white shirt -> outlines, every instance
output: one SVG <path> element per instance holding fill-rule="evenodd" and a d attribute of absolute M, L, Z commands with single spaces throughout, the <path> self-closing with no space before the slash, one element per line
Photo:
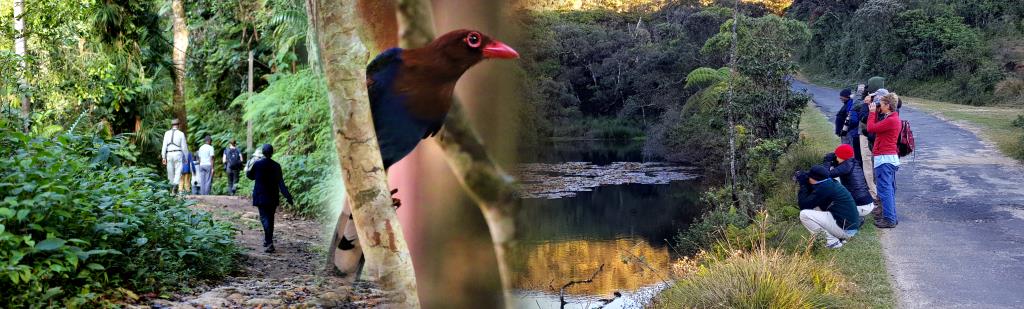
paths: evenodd
<path fill-rule="evenodd" d="M 205 144 L 200 147 L 196 153 L 202 166 L 211 166 L 213 163 L 213 157 L 215 154 L 214 147 L 208 144 Z"/>
<path fill-rule="evenodd" d="M 879 155 L 873 157 L 874 167 L 876 168 L 884 164 L 891 164 L 894 166 L 900 166 L 901 163 L 898 155 Z"/>
<path fill-rule="evenodd" d="M 183 154 L 189 152 L 186 139 L 184 133 L 181 131 L 173 128 L 165 132 L 162 145 L 161 154 L 161 159 L 166 159 L 168 153 L 178 152 Z"/>

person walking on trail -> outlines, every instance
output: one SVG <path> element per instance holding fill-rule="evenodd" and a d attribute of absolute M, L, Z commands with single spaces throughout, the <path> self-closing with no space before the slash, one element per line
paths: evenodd
<path fill-rule="evenodd" d="M 207 135 L 204 139 L 204 143 L 196 153 L 200 163 L 199 162 L 198 168 L 200 177 L 199 181 L 200 185 L 199 195 L 209 195 L 210 192 L 213 174 L 213 158 L 215 154 L 215 151 L 212 145 L 211 137 Z"/>
<path fill-rule="evenodd" d="M 181 170 L 181 179 L 178 186 L 178 191 L 186 193 L 193 194 L 197 193 L 198 186 L 193 186 L 193 175 L 196 171 L 196 166 L 194 163 L 194 153 L 185 153 L 183 156 L 183 162 Z"/>
<path fill-rule="evenodd" d="M 835 249 L 840 247 L 858 232 L 861 222 L 853 198 L 845 188 L 829 177 L 829 170 L 825 166 L 815 165 L 808 173 L 796 176 L 801 187 L 798 193 L 798 206 L 801 210 L 799 217 L 802 224 L 814 235 L 825 233 L 827 247 Z"/>
<path fill-rule="evenodd" d="M 161 163 L 166 166 L 168 180 L 172 187 L 172 193 L 180 193 L 178 188 L 181 178 L 182 165 L 186 163 L 183 160 L 184 154 L 189 153 L 186 137 L 184 133 L 178 129 L 179 120 L 174 118 L 171 122 L 171 128 L 164 133 L 161 151 Z"/>
<path fill-rule="evenodd" d="M 873 164 L 879 198 L 882 204 L 882 218 L 876 218 L 875 225 L 880 228 L 893 228 L 899 223 L 896 211 L 895 196 L 896 188 L 895 177 L 900 165 L 897 143 L 898 137 L 902 128 L 902 123 L 896 110 L 899 100 L 898 94 L 890 93 L 882 97 L 877 104 L 870 105 L 867 128 L 869 132 L 877 135 L 872 149 L 873 157 Z"/>
<path fill-rule="evenodd" d="M 280 195 L 284 196 L 289 204 L 294 204 L 292 196 L 289 192 L 284 182 L 282 170 L 279 164 L 272 159 L 273 151 L 273 147 L 269 144 L 262 145 L 262 153 L 264 158 L 253 163 L 252 168 L 246 172 L 246 177 L 254 181 L 254 186 L 252 194 L 253 205 L 257 207 L 259 212 L 260 218 L 264 231 L 264 251 L 268 253 L 275 252 L 273 241 L 274 220 L 274 216 L 276 209 L 280 202 Z"/>
<path fill-rule="evenodd" d="M 858 211 L 859 216 L 863 217 L 872 212 L 875 207 L 873 199 L 869 193 L 861 164 L 854 153 L 855 148 L 848 144 L 842 144 L 837 147 L 833 153 L 826 154 L 823 163 L 829 167 L 829 178 L 839 178 L 840 182 L 847 190 L 853 198 Z"/>
<path fill-rule="evenodd" d="M 242 152 L 236 147 L 236 140 L 231 139 L 228 146 L 224 151 L 222 157 L 222 161 L 225 167 L 225 171 L 228 179 L 228 187 L 229 195 L 235 195 L 236 191 L 236 186 L 239 180 L 239 173 L 244 167 L 244 163 L 245 161 Z"/>

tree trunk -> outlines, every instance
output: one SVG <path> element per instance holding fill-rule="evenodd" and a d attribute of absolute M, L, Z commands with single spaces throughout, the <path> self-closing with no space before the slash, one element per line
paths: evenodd
<path fill-rule="evenodd" d="M 737 181 L 736 160 L 736 131 L 733 110 L 734 88 L 736 69 L 736 61 L 738 46 L 737 26 L 739 22 L 738 4 L 740 0 L 734 0 L 733 15 L 733 22 L 731 30 L 732 34 L 729 68 L 730 73 L 728 85 L 726 113 L 727 115 L 729 129 L 730 173 L 730 182 L 733 204 L 738 203 L 738 198 L 736 190 Z"/>
<path fill-rule="evenodd" d="M 254 51 L 250 48 L 248 55 L 248 95 L 250 99 L 253 94 L 254 86 L 253 76 L 254 72 L 253 73 Z M 246 120 L 246 143 L 247 151 L 253 151 L 254 149 L 253 125 L 251 119 Z"/>
<path fill-rule="evenodd" d="M 24 0 L 13 0 L 14 29 L 15 33 L 14 42 L 15 53 L 18 57 L 18 66 L 19 98 L 21 102 L 21 114 L 23 122 L 23 132 L 29 133 L 31 118 L 31 102 L 28 94 L 29 88 L 26 77 L 27 71 L 27 54 L 26 41 L 24 27 Z"/>
<path fill-rule="evenodd" d="M 186 59 L 189 42 L 189 32 L 185 15 L 183 0 L 172 0 L 173 26 L 172 24 L 173 40 L 172 60 L 174 68 L 174 80 L 173 103 L 175 116 L 179 121 L 179 129 L 187 135 L 187 114 L 185 106 L 185 89 L 186 67 Z"/>
<path fill-rule="evenodd" d="M 356 225 L 359 241 L 366 259 L 365 269 L 368 274 L 375 275 L 383 288 L 388 291 L 388 302 L 399 308 L 419 307 L 415 276 L 411 259 L 396 212 L 393 208 L 370 111 L 365 80 L 365 66 L 370 56 L 359 34 L 356 10 L 357 0 L 308 0 L 309 25 L 315 29 L 328 91 L 328 97 L 332 113 L 332 124 L 337 152 L 341 163 L 347 195 L 352 201 L 352 215 Z"/>
<path fill-rule="evenodd" d="M 479 138 L 473 130 L 462 105 L 456 100 L 437 139 L 438 143 L 445 152 L 447 160 L 460 183 L 478 205 L 488 225 L 498 263 L 503 288 L 506 307 L 512 307 L 511 282 L 512 276 L 506 256 L 513 243 L 515 232 L 515 214 L 522 201 L 515 196 L 514 179 L 494 163 Z M 413 48 L 425 45 L 432 41 L 435 35 L 433 19 L 430 2 L 415 0 L 399 0 L 399 19 L 400 46 L 404 48 Z"/>

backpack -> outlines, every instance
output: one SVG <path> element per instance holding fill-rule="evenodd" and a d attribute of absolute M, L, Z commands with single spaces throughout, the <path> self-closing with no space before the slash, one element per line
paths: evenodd
<path fill-rule="evenodd" d="M 229 148 L 226 154 L 228 161 L 228 168 L 234 171 L 238 171 L 243 168 L 243 164 L 239 157 L 240 155 L 238 148 Z"/>
<path fill-rule="evenodd" d="M 897 138 L 897 143 L 898 153 L 899 157 L 904 157 L 910 154 L 915 150 L 915 141 L 913 133 L 910 124 L 910 122 L 906 120 L 902 120 L 902 124 L 901 129 Z"/>

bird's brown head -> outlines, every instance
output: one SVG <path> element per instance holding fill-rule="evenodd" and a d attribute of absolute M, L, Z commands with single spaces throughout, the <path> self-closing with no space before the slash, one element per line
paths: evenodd
<path fill-rule="evenodd" d="M 450 32 L 437 38 L 426 47 L 439 52 L 449 61 L 454 65 L 461 68 L 466 69 L 485 59 L 514 59 L 519 57 L 519 54 L 509 46 L 478 31 L 462 29 Z"/>

